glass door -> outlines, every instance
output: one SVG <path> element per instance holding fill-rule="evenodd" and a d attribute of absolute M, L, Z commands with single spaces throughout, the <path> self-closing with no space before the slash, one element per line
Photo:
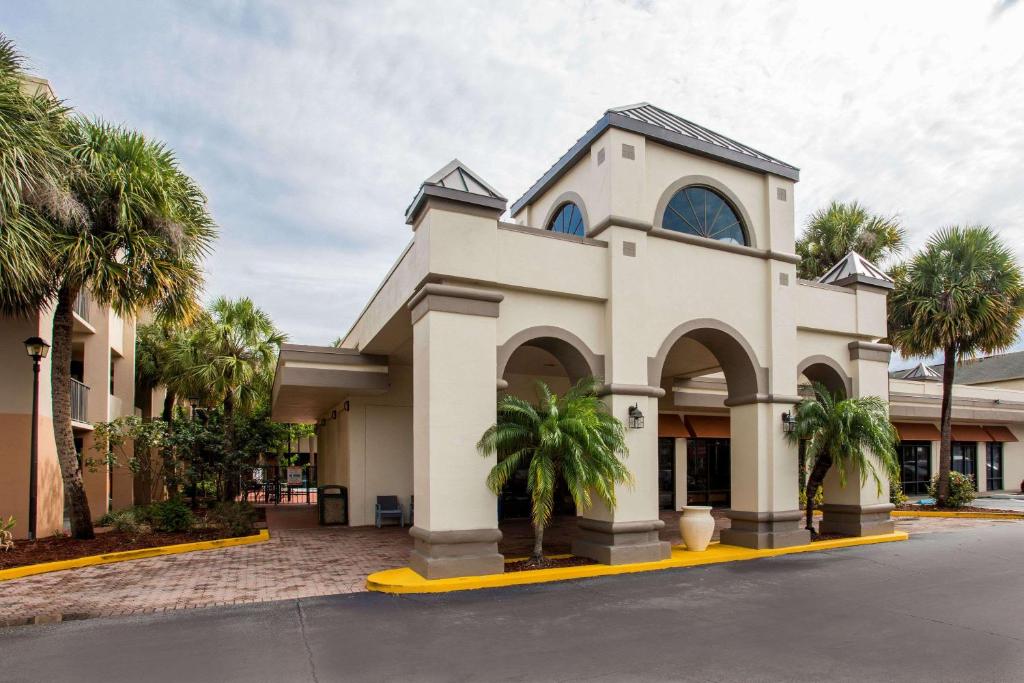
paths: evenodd
<path fill-rule="evenodd" d="M 730 439 L 692 439 L 688 441 L 687 458 L 687 505 L 708 505 L 716 507 L 727 507 L 731 504 L 730 494 L 731 484 Z"/>
<path fill-rule="evenodd" d="M 1003 443 L 999 442 L 991 442 L 987 444 L 986 461 L 986 476 L 987 490 L 991 491 L 996 490 L 1001 490 L 1004 488 L 1003 475 Z"/>
<path fill-rule="evenodd" d="M 658 474 L 659 496 L 659 510 L 675 510 L 675 439 L 664 437 L 658 439 Z"/>
<path fill-rule="evenodd" d="M 974 484 L 975 490 L 977 490 L 976 463 L 977 461 L 977 444 L 974 442 L 952 442 L 952 465 L 951 469 L 967 476 L 971 477 Z"/>
<path fill-rule="evenodd" d="M 906 441 L 901 443 L 898 450 L 900 469 L 900 479 L 905 495 L 926 495 L 931 476 L 931 442 L 914 442 Z"/>

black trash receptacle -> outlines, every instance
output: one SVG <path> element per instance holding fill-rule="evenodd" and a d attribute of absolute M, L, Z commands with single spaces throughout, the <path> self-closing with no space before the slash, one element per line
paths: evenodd
<path fill-rule="evenodd" d="M 339 485 L 322 485 L 317 488 L 317 494 L 319 517 L 319 524 L 324 525 L 344 525 L 348 523 L 348 511 L 347 488 Z"/>

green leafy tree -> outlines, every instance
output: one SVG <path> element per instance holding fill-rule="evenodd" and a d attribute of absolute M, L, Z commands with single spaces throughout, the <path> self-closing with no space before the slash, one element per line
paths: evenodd
<path fill-rule="evenodd" d="M 487 486 L 497 495 L 516 471 L 524 465 L 528 466 L 527 486 L 531 496 L 534 542 L 532 561 L 543 564 L 543 534 L 552 514 L 556 484 L 561 477 L 578 509 L 590 508 L 593 494 L 612 510 L 616 505 L 615 485 L 632 483 L 632 476 L 619 457 L 628 455 L 621 421 L 608 413 L 605 405 L 596 394 L 597 380 L 586 377 L 560 398 L 543 382 L 537 382 L 538 405 L 508 394 L 497 403 L 497 423 L 487 429 L 477 444 L 478 451 L 486 457 L 497 452 L 498 462 L 487 477 Z"/>
<path fill-rule="evenodd" d="M 980 353 L 989 354 L 1004 350 L 1015 341 L 1024 309 L 1024 280 L 1012 252 L 991 228 L 977 226 L 954 226 L 939 230 L 897 276 L 895 290 L 889 297 L 889 339 L 904 356 L 930 356 L 940 352 L 943 357 L 940 452 L 937 497 L 939 506 L 946 505 L 950 492 L 949 475 L 951 467 L 951 404 L 956 365 L 963 359 Z"/>
<path fill-rule="evenodd" d="M 844 203 L 833 201 L 829 206 L 812 214 L 804 232 L 797 241 L 796 250 L 801 260 L 798 265 L 798 276 L 804 279 L 814 279 L 822 275 L 851 251 L 855 251 L 870 261 L 880 264 L 898 255 L 904 248 L 906 232 L 897 218 L 874 214 L 857 202 Z"/>
<path fill-rule="evenodd" d="M 806 440 L 806 459 L 811 468 L 806 485 L 806 528 L 813 533 L 813 514 L 815 498 L 830 468 L 837 466 L 842 487 L 847 484 L 846 473 L 849 468 L 856 468 L 860 474 L 860 486 L 864 485 L 870 475 L 875 481 L 880 496 L 882 491 L 882 477 L 887 478 L 898 469 L 895 449 L 897 433 L 889 420 L 886 402 L 878 397 L 843 398 L 832 394 L 818 382 L 814 387 L 814 397 L 803 400 L 795 409 L 796 429 L 788 435 L 795 442 Z"/>

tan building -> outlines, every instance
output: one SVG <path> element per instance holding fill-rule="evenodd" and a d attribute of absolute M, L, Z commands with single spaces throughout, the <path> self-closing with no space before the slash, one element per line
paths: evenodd
<path fill-rule="evenodd" d="M 84 292 L 75 303 L 71 376 L 72 416 L 76 447 L 84 461 L 83 478 L 94 520 L 111 509 L 127 508 L 134 500 L 132 471 L 124 466 L 109 468 L 93 445 L 93 423 L 133 414 L 135 399 L 134 373 L 135 321 L 122 319 L 108 307 L 100 306 Z M 26 319 L 0 317 L 0 384 L 6 388 L 0 395 L 0 492 L 0 516 L 13 515 L 16 519 L 15 538 L 26 538 L 28 513 L 32 379 L 32 363 L 22 342 L 33 335 L 51 342 L 53 313 L 51 308 L 46 313 Z M 41 364 L 38 427 L 39 443 L 37 501 L 37 529 L 40 537 L 64 530 L 63 490 L 53 431 L 49 357 Z"/>
<path fill-rule="evenodd" d="M 274 419 L 318 423 L 320 481 L 349 487 L 351 525 L 372 524 L 377 495 L 397 495 L 413 518 L 411 567 L 426 577 L 502 572 L 499 519 L 521 513 L 525 489 L 514 485 L 497 498 L 484 484 L 494 460 L 477 454 L 476 439 L 494 422 L 496 397 L 504 391 L 532 397 L 532 380 L 543 379 L 560 391 L 585 374 L 601 377 L 606 405 L 625 424 L 640 411 L 645 425 L 627 428 L 628 460 L 636 486 L 619 490 L 617 509 L 579 509 L 574 553 L 612 564 L 667 558 L 669 545 L 659 539 L 660 511 L 698 502 L 728 507 L 733 527 L 722 535 L 723 542 L 750 547 L 782 547 L 807 542 L 798 507 L 798 451 L 784 433 L 784 416 L 799 399 L 799 385 L 815 379 L 850 395 L 888 396 L 889 347 L 878 342 L 886 335 L 886 297 L 892 282 L 854 254 L 817 283 L 797 280 L 794 249 L 794 194 L 798 169 L 649 104 L 611 109 L 512 206 L 505 222 L 506 198 L 456 159 L 425 181 L 405 213 L 413 237 L 338 348 L 284 345 L 272 395 Z M 860 535 L 892 530 L 887 490 L 859 486 L 854 472 L 843 490 L 834 475 L 827 478 L 823 529 Z"/>

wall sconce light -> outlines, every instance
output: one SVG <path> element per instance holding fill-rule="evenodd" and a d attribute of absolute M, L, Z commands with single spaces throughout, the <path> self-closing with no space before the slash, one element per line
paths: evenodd
<path fill-rule="evenodd" d="M 644 428 L 645 420 L 643 413 L 636 404 L 633 406 L 629 407 L 628 414 L 628 426 L 632 429 L 640 429 Z"/>
<path fill-rule="evenodd" d="M 787 411 L 782 413 L 783 432 L 787 433 L 791 433 L 795 432 L 797 423 L 796 420 L 791 411 Z"/>
<path fill-rule="evenodd" d="M 343 408 L 344 412 L 349 412 L 350 410 L 350 402 L 346 399 L 343 403 Z"/>
<path fill-rule="evenodd" d="M 336 409 L 333 409 L 331 413 L 331 419 L 336 421 L 338 413 Z"/>

